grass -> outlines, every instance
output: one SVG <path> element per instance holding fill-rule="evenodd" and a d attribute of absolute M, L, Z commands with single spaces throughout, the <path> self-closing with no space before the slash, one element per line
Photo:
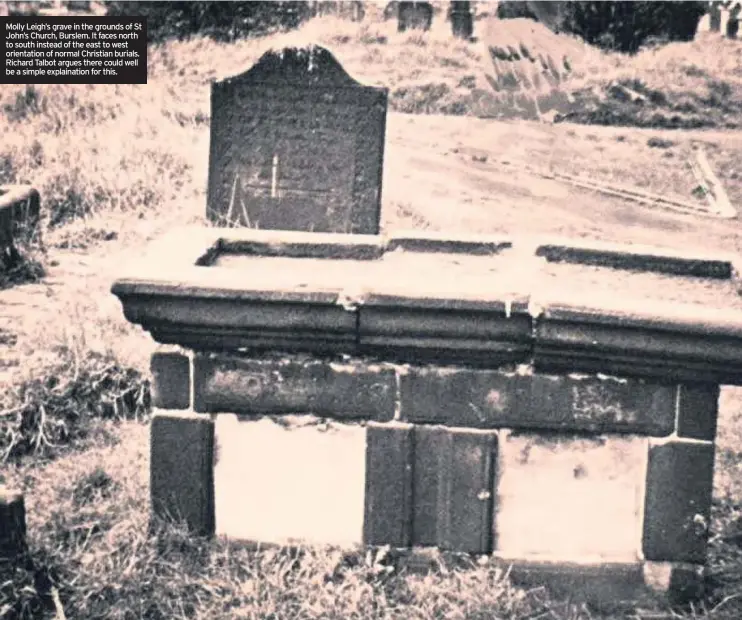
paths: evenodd
<path fill-rule="evenodd" d="M 148 85 L 94 86 L 7 86 L 0 91 L 0 183 L 32 183 L 42 194 L 44 250 L 29 248 L 17 278 L 29 281 L 46 274 L 44 283 L 1 292 L 20 307 L 10 324 L 20 365 L 9 384 L 0 386 L 0 454 L 4 456 L 3 483 L 25 491 L 31 556 L 13 574 L 0 572 L 0 618 L 53 617 L 60 604 L 69 618 L 477 618 L 581 620 L 601 615 L 577 603 L 561 601 L 540 590 L 514 589 L 503 570 L 487 566 L 422 575 L 398 574 L 379 556 L 346 557 L 337 550 L 248 550 L 226 542 L 190 539 L 177 523 L 149 523 L 147 426 L 149 337 L 126 322 L 108 290 L 119 264 L 136 254 L 149 239 L 173 226 L 203 219 L 208 155 L 209 81 L 245 71 L 267 47 L 316 42 L 329 46 L 353 78 L 389 87 L 392 112 L 455 115 L 459 118 L 390 115 L 384 187 L 384 216 L 389 227 L 512 231 L 558 223 L 567 232 L 606 234 L 601 222 L 575 220 L 574 197 L 549 198 L 549 207 L 564 205 L 564 212 L 539 210 L 509 186 L 489 186 L 500 159 L 613 181 L 631 179 L 635 185 L 688 198 L 692 190 L 682 163 L 695 146 L 703 146 L 734 201 L 742 200 L 739 134 L 507 122 L 496 124 L 475 117 L 528 116 L 524 103 L 557 90 L 580 104 L 572 121 L 596 122 L 618 110 L 630 125 L 643 125 L 656 114 L 702 119 L 717 128 L 736 124 L 739 116 L 740 46 L 726 41 L 674 44 L 627 60 L 601 53 L 518 20 L 482 33 L 479 43 L 454 41 L 436 25 L 431 33 L 396 33 L 392 23 L 372 22 L 357 25 L 322 17 L 296 32 L 226 45 L 199 38 L 150 48 Z M 722 401 L 710 562 L 714 591 L 694 609 L 634 611 L 634 617 L 730 619 L 742 616 L 742 551 L 727 537 L 742 514 L 742 456 L 739 429 L 742 402 L 737 391 L 727 390 Z M 512 89 L 495 92 L 485 76 L 494 72 L 487 41 L 570 62 L 559 73 L 557 85 L 524 86 L 517 66 L 499 66 L 515 75 Z M 735 222 L 708 231 L 701 221 L 687 222 L 709 246 L 740 249 Z M 611 223 L 616 234 L 657 236 L 655 228 Z M 481 177 L 472 174 L 473 164 L 488 166 Z M 640 95 L 637 101 L 618 100 L 628 92 Z"/>
<path fill-rule="evenodd" d="M 70 453 L 52 464 L 31 466 L 11 472 L 9 481 L 20 484 L 20 477 L 32 492 L 27 494 L 31 555 L 16 579 L 16 599 L 32 607 L 46 606 L 51 613 L 51 590 L 55 588 L 68 618 L 338 618 L 504 618 L 553 617 L 578 620 L 591 617 L 582 606 L 551 601 L 541 589 L 527 592 L 511 587 L 505 571 L 485 567 L 408 576 L 390 573 L 382 555 L 348 555 L 332 549 L 286 549 L 250 550 L 221 540 L 205 541 L 188 536 L 178 524 L 160 522 L 149 528 L 146 429 L 143 425 L 125 425 L 115 430 L 121 440 L 114 445 L 94 447 L 83 453 Z"/>
<path fill-rule="evenodd" d="M 37 256 L 37 252 L 27 246 L 20 249 L 16 247 L 6 249 L 6 251 L 0 253 L 0 290 L 24 283 L 30 283 L 37 282 L 43 278 L 45 274 L 43 263 Z"/>

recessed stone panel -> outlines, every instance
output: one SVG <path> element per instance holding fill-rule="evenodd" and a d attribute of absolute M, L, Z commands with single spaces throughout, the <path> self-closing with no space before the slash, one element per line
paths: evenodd
<path fill-rule="evenodd" d="M 575 561 L 588 559 L 603 561 L 632 562 L 640 558 L 642 505 L 647 455 L 647 438 L 631 436 L 573 436 L 566 434 L 521 434 L 502 432 L 499 441 L 494 524 L 495 550 L 500 556 L 534 560 Z"/>
<path fill-rule="evenodd" d="M 361 426 L 304 424 L 294 426 L 280 425 L 267 418 L 260 420 L 241 420 L 237 415 L 223 414 L 216 417 L 215 428 L 216 453 L 214 470 L 216 533 L 238 540 L 279 544 L 324 544 L 352 547 L 362 543 L 363 530 L 366 432 Z"/>

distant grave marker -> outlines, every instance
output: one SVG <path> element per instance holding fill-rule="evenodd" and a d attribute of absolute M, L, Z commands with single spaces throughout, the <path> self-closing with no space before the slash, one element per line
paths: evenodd
<path fill-rule="evenodd" d="M 720 32 L 721 28 L 721 4 L 718 2 L 710 2 L 709 5 L 709 27 L 711 32 Z"/>
<path fill-rule="evenodd" d="M 433 16 L 433 6 L 428 2 L 398 2 L 398 32 L 404 32 L 410 29 L 421 29 L 427 32 L 431 28 Z"/>
<path fill-rule="evenodd" d="M 471 39 L 473 35 L 473 16 L 470 1 L 451 1 L 450 14 L 452 26 L 452 30 L 454 37 L 466 40 Z"/>
<path fill-rule="evenodd" d="M 730 39 L 736 39 L 739 31 L 740 14 L 742 13 L 742 4 L 736 3 L 729 13 L 726 29 L 726 36 Z"/>
<path fill-rule="evenodd" d="M 213 84 L 211 96 L 212 115 L 207 214 L 210 220 L 220 226 L 246 226 L 255 228 L 365 234 L 379 234 L 382 173 L 388 90 L 383 88 L 364 86 L 349 76 L 329 51 L 320 46 L 267 52 L 248 72 Z"/>

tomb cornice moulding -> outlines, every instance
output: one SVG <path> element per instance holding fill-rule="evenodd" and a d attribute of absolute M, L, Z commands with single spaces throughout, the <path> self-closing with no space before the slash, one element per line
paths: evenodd
<path fill-rule="evenodd" d="M 151 247 L 147 256 L 126 271 L 111 290 L 122 302 L 126 318 L 148 330 L 156 341 L 202 350 L 276 350 L 372 356 L 388 361 L 445 363 L 494 368 L 507 364 L 533 364 L 537 369 L 592 372 L 664 379 L 742 385 L 742 304 L 733 276 L 735 257 L 707 257 L 643 247 L 510 239 L 483 235 L 446 236 L 438 234 L 353 235 L 197 227 L 171 233 Z M 707 287 L 718 286 L 718 301 L 706 296 Z M 630 269 L 645 260 L 649 274 Z M 579 262 L 588 255 L 587 267 Z M 664 287 L 680 287 L 667 293 Z"/>

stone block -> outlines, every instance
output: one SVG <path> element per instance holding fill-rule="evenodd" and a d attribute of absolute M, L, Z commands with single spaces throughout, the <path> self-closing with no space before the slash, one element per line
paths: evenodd
<path fill-rule="evenodd" d="M 24 498 L 22 493 L 4 488 L 0 488 L 0 561 L 12 561 L 25 552 L 26 548 L 26 526 Z"/>
<path fill-rule="evenodd" d="M 35 230 L 40 214 L 40 193 L 34 188 L 27 185 L 0 185 L 0 252 L 14 246 L 14 242 L 20 233 L 24 233 L 24 237 L 30 237 Z"/>
<path fill-rule="evenodd" d="M 709 384 L 687 383 L 678 386 L 677 417 L 677 435 L 683 438 L 714 441 L 716 435 L 720 389 L 718 384 Z"/>
<path fill-rule="evenodd" d="M 214 446 L 214 424 L 210 418 L 193 414 L 157 413 L 153 417 L 151 427 L 150 491 L 153 513 L 158 516 L 183 522 L 197 535 L 211 535 L 214 531 L 214 497 L 213 474 Z"/>
<path fill-rule="evenodd" d="M 437 546 L 440 539 L 439 532 L 442 513 L 445 509 L 445 489 L 441 488 L 445 480 L 441 474 L 449 463 L 446 457 L 451 455 L 447 449 L 450 440 L 446 428 L 431 426 L 414 426 L 413 494 L 412 503 L 413 507 L 411 541 L 413 546 Z"/>
<path fill-rule="evenodd" d="M 515 423 L 519 418 L 516 389 L 520 378 L 513 373 L 509 374 L 494 370 L 480 370 L 461 367 L 418 367 L 412 366 L 400 374 L 400 414 L 402 420 L 416 423 L 478 428 L 496 428 Z"/>
<path fill-rule="evenodd" d="M 560 562 L 574 562 L 576 558 L 593 557 L 605 562 L 634 562 L 640 559 L 642 495 L 646 473 L 647 438 L 628 435 L 599 436 L 563 433 L 500 432 L 499 436 L 494 525 L 496 553 L 507 560 L 525 560 L 546 558 Z"/>
<path fill-rule="evenodd" d="M 250 348 L 255 351 L 275 350 L 284 351 L 311 351 L 319 354 L 337 352 L 352 353 L 357 340 L 357 313 L 346 309 L 337 303 L 337 294 L 305 295 L 280 292 L 257 293 L 250 303 L 246 302 L 246 295 L 234 289 L 192 290 L 192 298 L 183 298 L 183 285 L 176 282 L 167 282 L 162 290 L 170 289 L 161 297 L 154 300 L 150 289 L 137 283 L 118 282 L 112 291 L 123 300 L 125 316 L 131 322 L 144 324 L 155 340 L 162 344 L 173 344 L 198 350 L 210 350 Z"/>
<path fill-rule="evenodd" d="M 535 374 L 522 377 L 519 383 L 518 398 L 516 406 L 517 418 L 512 424 L 512 428 L 532 428 L 555 429 L 609 433 L 628 433 L 658 436 L 669 436 L 675 429 L 676 387 L 634 379 L 600 376 L 560 375 Z"/>
<path fill-rule="evenodd" d="M 194 409 L 199 412 L 229 412 L 251 414 L 272 414 L 307 413 L 338 419 L 363 419 L 387 421 L 394 417 L 397 398 L 396 374 L 393 368 L 360 362 L 338 362 L 298 357 L 278 357 L 250 358 L 224 354 L 196 354 L 194 361 Z"/>
<path fill-rule="evenodd" d="M 321 424 L 307 416 L 294 420 L 284 419 L 276 421 L 266 418 L 258 420 L 241 418 L 231 414 L 215 415 L 215 445 L 216 459 L 214 474 L 216 534 L 234 541 L 284 545 L 300 544 L 329 545 L 350 549 L 359 547 L 363 541 L 365 463 L 366 457 L 366 429 L 357 424 Z"/>
<path fill-rule="evenodd" d="M 439 547 L 447 550 L 471 553 L 489 553 L 492 548 L 492 512 L 494 489 L 494 474 L 497 446 L 497 436 L 496 432 L 470 431 L 463 429 L 449 429 L 446 434 L 448 438 L 444 460 L 447 466 L 442 468 L 441 501 L 443 505 L 441 527 L 439 531 Z"/>
<path fill-rule="evenodd" d="M 550 375 L 539 374 L 527 375 L 490 370 L 455 367 L 413 367 L 400 375 L 401 419 L 411 422 L 480 428 L 540 429 L 645 434 L 660 436 L 670 435 L 675 430 L 676 386 L 650 383 L 640 380 L 607 377 Z"/>
<path fill-rule="evenodd" d="M 571 562 L 525 561 L 514 563 L 510 571 L 511 581 L 514 585 L 528 589 L 546 587 L 551 594 L 557 597 L 569 598 L 571 602 L 587 602 L 596 611 L 609 614 L 620 614 L 634 611 L 638 600 L 645 598 L 647 593 L 643 577 L 643 565 L 640 561 L 621 563 L 582 564 Z"/>
<path fill-rule="evenodd" d="M 671 605 L 684 605 L 701 597 L 704 592 L 704 566 L 691 564 L 645 561 L 643 567 L 644 581 L 649 590 L 660 596 L 663 601 Z"/>
<path fill-rule="evenodd" d="M 661 443 L 650 444 L 645 496 L 643 539 L 643 550 L 646 560 L 664 562 L 683 562 L 701 564 L 705 562 L 713 483 L 714 453 L 713 442 L 669 441 Z"/>
<path fill-rule="evenodd" d="M 367 430 L 364 535 L 365 545 L 380 546 L 387 545 L 397 548 L 410 547 L 412 514 L 413 446 L 413 426 L 394 423 L 383 425 L 369 422 Z"/>
<path fill-rule="evenodd" d="M 549 303 L 536 322 L 533 362 L 536 370 L 546 372 L 580 372 L 646 378 L 651 381 L 700 382 L 735 385 L 742 381 L 742 346 L 738 340 L 740 315 L 736 310 L 724 311 L 724 320 L 718 319 L 719 310 L 691 304 L 672 306 L 665 304 L 663 312 L 657 306 L 634 300 L 621 300 L 610 307 L 587 307 L 564 303 Z"/>
<path fill-rule="evenodd" d="M 492 547 L 492 504 L 497 443 L 497 432 L 415 426 L 414 435 L 412 545 L 434 545 L 444 550 L 466 553 L 489 553 Z"/>
<path fill-rule="evenodd" d="M 179 410 L 188 409 L 191 405 L 191 363 L 189 357 L 181 351 L 175 350 L 158 350 L 151 356 L 150 367 L 152 378 L 152 401 L 153 407 L 163 409 L 175 409 Z"/>

